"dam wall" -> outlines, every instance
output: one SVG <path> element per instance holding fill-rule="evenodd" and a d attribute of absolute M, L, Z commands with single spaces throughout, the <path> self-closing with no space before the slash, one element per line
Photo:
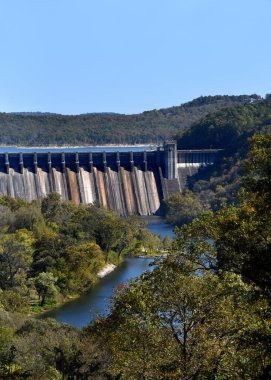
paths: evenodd
<path fill-rule="evenodd" d="M 187 181 L 190 176 L 192 176 L 198 172 L 200 168 L 203 168 L 210 165 L 213 165 L 217 159 L 218 155 L 224 150 L 221 149 L 205 149 L 201 150 L 178 150 L 177 153 L 177 165 L 176 163 L 177 168 L 178 176 L 180 187 L 181 192 L 187 185 Z"/>
<path fill-rule="evenodd" d="M 77 204 L 81 203 L 88 204 L 96 201 L 103 207 L 114 210 L 121 215 L 144 215 L 161 214 L 161 201 L 168 198 L 172 193 L 181 191 L 182 171 L 200 164 L 193 154 L 187 158 L 185 153 L 176 150 L 176 144 L 170 143 L 154 150 L 148 151 L 112 152 L 53 152 L 43 153 L 39 152 L 27 153 L 0 153 L 0 194 L 31 201 L 35 199 L 44 197 L 51 192 L 58 192 L 63 200 L 70 200 Z"/>
<path fill-rule="evenodd" d="M 0 194 L 24 199 L 28 201 L 43 197 L 52 192 L 58 192 L 63 200 L 70 200 L 77 204 L 81 203 L 88 204 L 96 201 L 102 206 L 113 210 L 122 215 L 149 215 L 159 213 L 160 205 L 163 198 L 162 188 L 163 172 L 161 168 L 160 151 L 120 152 L 108 153 L 104 152 L 74 153 L 10 153 L 0 154 Z"/>

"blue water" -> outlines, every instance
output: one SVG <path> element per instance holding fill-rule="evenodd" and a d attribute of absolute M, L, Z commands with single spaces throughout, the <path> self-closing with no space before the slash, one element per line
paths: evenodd
<path fill-rule="evenodd" d="M 149 265 L 153 260 L 149 258 L 126 258 L 123 263 L 112 272 L 100 280 L 98 284 L 90 291 L 79 298 L 68 303 L 43 315 L 42 318 L 47 317 L 53 318 L 60 322 L 68 323 L 79 328 L 85 326 L 99 316 L 105 316 L 108 314 L 112 297 L 116 288 L 121 284 L 129 282 L 132 278 L 140 276 L 143 272 L 150 269 Z"/>
<path fill-rule="evenodd" d="M 156 149 L 156 147 L 150 146 L 145 146 L 140 146 L 101 146 L 77 147 L 0 147 L 0 153 L 21 153 L 19 152 L 25 153 L 38 152 L 36 153 L 59 152 L 98 152 L 114 152 L 118 151 L 121 152 L 134 151 L 134 152 L 138 151 L 142 151 L 146 150 L 147 151 Z"/>
<path fill-rule="evenodd" d="M 60 322 L 64 322 L 77 327 L 82 327 L 94 320 L 100 315 L 105 316 L 109 313 L 111 300 L 115 290 L 121 283 L 128 283 L 133 278 L 140 276 L 144 271 L 153 269 L 149 266 L 153 259 L 149 258 L 126 258 L 123 263 L 112 272 L 100 280 L 98 284 L 87 293 L 72 301 L 43 315 L 42 318 L 47 317 L 53 318 Z M 142 218 L 147 224 L 147 226 L 151 232 L 159 234 L 164 238 L 167 234 L 173 239 L 173 234 L 172 227 L 166 224 L 164 220 L 160 217 L 151 216 Z"/>
<path fill-rule="evenodd" d="M 165 219 L 158 216 L 146 216 L 142 217 L 138 218 L 143 221 L 147 224 L 147 228 L 153 233 L 159 235 L 163 238 L 167 236 L 169 236 L 171 240 L 172 240 L 174 236 L 173 227 L 166 223 Z"/>

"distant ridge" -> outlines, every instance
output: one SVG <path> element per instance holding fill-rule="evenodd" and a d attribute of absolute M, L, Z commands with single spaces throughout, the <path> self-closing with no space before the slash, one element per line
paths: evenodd
<path fill-rule="evenodd" d="M 104 116 L 117 115 L 121 115 L 121 114 L 113 112 L 103 112 L 97 113 L 99 112 L 94 112 L 90 113 L 85 113 L 77 115 L 79 116 L 88 116 L 97 115 Z"/>
<path fill-rule="evenodd" d="M 77 115 L 65 115 L 58 113 L 45 112 L 41 112 L 37 111 L 38 112 L 13 112 L 7 113 L 12 115 L 27 116 L 38 116 L 36 117 L 43 116 L 79 116 L 98 115 L 102 115 L 100 116 L 107 115 L 118 115 L 118 113 L 111 112 L 107 112 L 95 113 L 96 112 L 90 113 L 85 113 Z"/>
<path fill-rule="evenodd" d="M 234 96 L 222 95 L 212 96 L 202 96 L 189 102 L 177 106 L 156 110 L 156 109 L 133 115 L 126 115 L 109 112 L 99 113 L 89 113 L 78 115 L 64 115 L 47 112 L 24 112 L 0 113 L 0 144 L 7 145 L 41 146 L 46 145 L 69 145 L 76 146 L 81 145 L 114 144 L 157 144 L 172 137 L 181 130 L 190 126 L 208 114 L 218 111 L 226 107 L 231 107 L 258 102 L 263 100 L 258 94 Z"/>
<path fill-rule="evenodd" d="M 56 116 L 61 116 L 61 114 L 55 113 L 46 112 L 42 112 L 36 111 L 38 112 L 13 112 L 7 113 L 12 115 L 27 116 L 51 116 L 49 115 Z"/>

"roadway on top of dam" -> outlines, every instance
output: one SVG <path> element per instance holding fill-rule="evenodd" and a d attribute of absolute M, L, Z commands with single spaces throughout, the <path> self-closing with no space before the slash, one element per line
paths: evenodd
<path fill-rule="evenodd" d="M 0 146 L 0 153 L 45 153 L 49 152 L 54 153 L 63 153 L 61 152 L 67 153 L 102 152 L 117 152 L 115 151 L 124 152 L 128 152 L 132 151 L 135 152 L 148 151 L 152 151 L 157 149 L 157 147 L 153 145 L 134 145 L 128 146 L 108 145 L 106 146 L 91 146 L 77 147 L 59 146 L 37 147 L 29 147 L 7 146 Z"/>

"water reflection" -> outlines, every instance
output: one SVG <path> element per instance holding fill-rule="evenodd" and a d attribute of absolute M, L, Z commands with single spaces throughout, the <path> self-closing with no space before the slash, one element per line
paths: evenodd
<path fill-rule="evenodd" d="M 161 217 L 157 216 L 141 216 L 143 217 L 139 217 L 139 219 L 147 223 L 147 227 L 152 233 L 160 235 L 161 235 L 163 239 L 164 237 L 169 236 L 172 240 L 174 236 L 173 227 L 166 223 L 165 219 Z"/>
<path fill-rule="evenodd" d="M 153 269 L 148 265 L 154 260 L 150 258 L 126 258 L 122 264 L 111 273 L 99 281 L 99 282 L 92 290 L 76 299 L 62 306 L 43 315 L 42 318 L 47 317 L 55 318 L 58 322 L 64 322 L 77 327 L 82 327 L 86 325 L 91 321 L 96 319 L 98 315 L 106 316 L 108 314 L 111 300 L 115 289 L 122 283 L 127 283 L 133 278 L 140 276 L 144 271 Z M 152 216 L 150 217 L 140 217 L 140 220 L 144 220 L 147 224 L 147 228 L 152 232 L 156 234 L 160 234 L 163 238 L 168 235 L 172 240 L 173 236 L 173 232 L 172 227 L 165 223 L 164 218 Z"/>
<path fill-rule="evenodd" d="M 86 325 L 91 321 L 97 318 L 98 315 L 106 316 L 109 311 L 110 302 L 115 288 L 117 288 L 120 284 L 129 282 L 132 278 L 140 276 L 144 271 L 153 269 L 148 265 L 154 260 L 147 258 L 127 258 L 122 264 L 111 273 L 99 281 L 99 283 L 89 292 L 83 295 L 79 298 L 66 304 L 59 308 L 51 311 L 43 315 L 42 317 L 50 317 L 55 319 L 60 322 L 64 322 L 77 327 L 82 327 Z"/>

